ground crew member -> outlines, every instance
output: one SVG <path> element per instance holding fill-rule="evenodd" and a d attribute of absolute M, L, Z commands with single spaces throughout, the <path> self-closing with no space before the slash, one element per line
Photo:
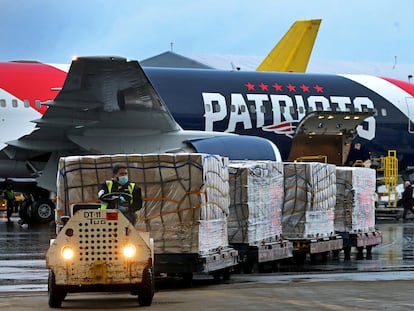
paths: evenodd
<path fill-rule="evenodd" d="M 128 171 L 126 165 L 115 165 L 113 168 L 113 176 L 112 180 L 108 180 L 99 187 L 98 194 L 99 199 L 101 199 L 101 209 L 111 209 L 118 207 L 129 220 L 132 224 L 136 224 L 138 211 L 142 208 L 142 196 L 141 189 L 134 183 L 129 181 L 128 176 Z M 132 196 L 131 200 L 126 200 L 124 197 L 120 196 L 117 203 L 110 198 L 102 201 L 102 196 L 108 193 L 124 193 L 129 194 Z"/>
<path fill-rule="evenodd" d="M 401 221 L 405 221 L 408 211 L 411 211 L 414 215 L 413 204 L 413 189 L 411 185 L 410 181 L 405 181 L 405 187 L 403 192 L 401 202 L 404 209 Z"/>
<path fill-rule="evenodd" d="M 6 188 L 3 192 L 4 199 L 6 200 L 7 216 L 7 217 L 9 224 L 11 221 L 11 217 L 14 209 L 15 201 L 15 195 L 13 190 L 13 186 L 10 182 L 6 184 Z"/>

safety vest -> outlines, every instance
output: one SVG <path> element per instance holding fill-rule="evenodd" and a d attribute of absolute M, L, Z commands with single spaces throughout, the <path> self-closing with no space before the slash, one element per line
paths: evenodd
<path fill-rule="evenodd" d="M 113 182 L 111 179 L 110 181 L 106 181 L 106 184 L 108 189 L 108 193 L 111 193 L 112 188 L 113 184 Z M 134 189 L 135 185 L 135 183 L 129 183 L 128 186 L 128 190 L 130 195 L 132 196 L 132 193 Z M 102 201 L 101 204 L 101 209 L 103 210 L 107 209 L 108 203 Z M 133 199 L 131 196 L 131 199 L 129 203 L 131 205 L 133 203 Z"/>
<path fill-rule="evenodd" d="M 8 190 L 8 189 L 4 191 L 5 197 L 6 200 L 9 201 L 14 201 L 15 199 L 14 191 L 12 190 Z"/>

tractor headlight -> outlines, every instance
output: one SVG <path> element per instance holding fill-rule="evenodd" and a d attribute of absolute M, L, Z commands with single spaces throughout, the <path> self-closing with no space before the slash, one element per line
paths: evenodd
<path fill-rule="evenodd" d="M 71 247 L 67 246 L 66 246 L 62 248 L 61 253 L 62 257 L 66 260 L 71 260 L 74 256 L 74 251 Z"/>
<path fill-rule="evenodd" d="M 126 258 L 130 258 L 134 257 L 136 253 L 136 249 L 135 246 L 131 245 L 126 245 L 123 250 L 123 253 Z"/>

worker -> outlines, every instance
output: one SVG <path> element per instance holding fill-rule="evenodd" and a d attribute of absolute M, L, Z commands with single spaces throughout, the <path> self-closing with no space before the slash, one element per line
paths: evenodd
<path fill-rule="evenodd" d="M 405 221 L 408 211 L 411 211 L 414 215 L 413 204 L 413 189 L 411 185 L 410 181 L 405 181 L 405 186 L 404 190 L 402 194 L 401 203 L 403 207 L 403 213 L 401 221 Z"/>
<path fill-rule="evenodd" d="M 6 200 L 7 218 L 8 223 L 12 223 L 11 218 L 14 208 L 15 204 L 15 195 L 13 190 L 13 186 L 12 184 L 8 182 L 6 185 L 5 189 L 3 192 L 4 199 Z"/>
<path fill-rule="evenodd" d="M 123 165 L 115 165 L 113 168 L 113 176 L 111 180 L 108 180 L 99 187 L 98 196 L 101 201 L 101 209 L 111 209 L 118 208 L 128 219 L 134 226 L 137 220 L 138 212 L 142 207 L 142 196 L 141 189 L 134 183 L 129 181 L 127 166 Z M 113 193 L 114 195 L 109 197 L 103 198 L 104 194 Z M 131 199 L 130 197 L 119 195 L 123 193 L 131 195 Z"/>

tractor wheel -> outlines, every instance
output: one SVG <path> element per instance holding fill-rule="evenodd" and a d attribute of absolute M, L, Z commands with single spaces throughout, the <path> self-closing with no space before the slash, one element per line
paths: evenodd
<path fill-rule="evenodd" d="M 151 268 L 145 268 L 143 272 L 142 282 L 140 286 L 140 288 L 138 292 L 138 302 L 140 306 L 150 306 L 152 303 L 153 298 L 155 290 L 155 282 L 152 270 Z"/>
<path fill-rule="evenodd" d="M 64 287 L 65 286 L 56 285 L 55 276 L 53 272 L 54 271 L 49 271 L 48 284 L 48 288 L 49 306 L 52 308 L 60 308 L 62 303 L 66 296 L 66 291 Z"/>

